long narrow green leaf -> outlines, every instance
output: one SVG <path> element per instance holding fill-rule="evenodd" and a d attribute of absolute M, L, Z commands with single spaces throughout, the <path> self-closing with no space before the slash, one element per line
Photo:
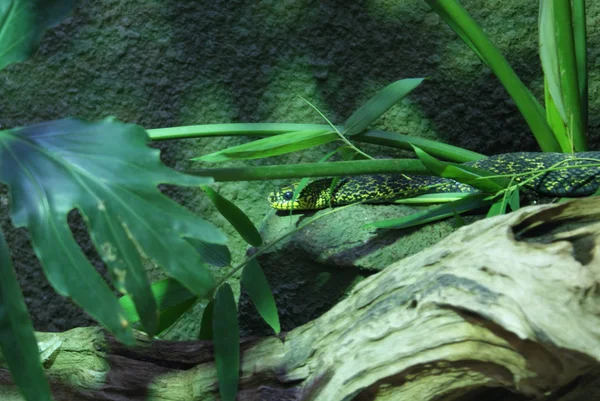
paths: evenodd
<path fill-rule="evenodd" d="M 0 70 L 13 63 L 25 60 L 35 51 L 45 30 L 59 23 L 75 6 L 77 0 L 1 0 L 0 5 Z"/>
<path fill-rule="evenodd" d="M 544 74 L 544 82 L 552 100 L 554 108 L 558 113 L 564 125 L 567 125 L 567 117 L 563 101 L 558 54 L 556 38 L 554 7 L 553 1 L 543 0 L 539 0 L 539 16 L 538 20 L 539 40 L 539 51 L 541 63 Z M 548 107 L 548 101 L 546 101 L 547 114 L 549 114 Z"/>
<path fill-rule="evenodd" d="M 424 165 L 431 170 L 434 174 L 444 178 L 450 178 L 473 186 L 485 192 L 489 192 L 494 193 L 502 190 L 510 184 L 510 180 L 496 177 L 492 178 L 485 178 L 488 176 L 497 175 L 497 174 L 481 169 L 473 167 L 461 165 L 455 165 L 440 161 L 429 155 L 415 146 L 415 152 Z"/>
<path fill-rule="evenodd" d="M 434 208 L 412 214 L 396 219 L 385 220 L 371 223 L 364 225 L 363 228 L 397 229 L 401 229 L 421 225 L 449 217 L 472 210 L 478 209 L 482 207 L 487 206 L 493 203 L 493 197 L 483 194 L 473 194 L 457 201 L 444 204 Z"/>
<path fill-rule="evenodd" d="M 41 365 L 38 347 L 34 332 L 18 282 L 10 261 L 9 251 L 3 235 L 0 230 L 0 347 L 1 353 L 0 358 L 6 361 L 14 381 L 27 401 L 51 401 L 51 395 L 47 380 Z"/>
<path fill-rule="evenodd" d="M 338 135 L 330 129 L 319 129 L 291 132 L 271 137 L 265 138 L 229 148 L 214 153 L 191 159 L 196 161 L 213 162 L 218 162 L 232 160 L 245 160 L 263 158 L 279 155 L 305 149 L 332 142 L 339 139 Z"/>
<path fill-rule="evenodd" d="M 213 338 L 213 320 L 214 300 L 211 300 L 206 306 L 203 313 L 202 317 L 200 330 L 199 335 L 199 340 L 206 340 L 211 341 Z"/>
<path fill-rule="evenodd" d="M 583 124 L 581 110 L 581 101 L 579 91 L 579 81 L 577 75 L 577 67 L 572 19 L 571 2 L 564 0 L 552 0 L 554 5 L 554 9 L 556 36 L 562 93 L 567 119 L 567 124 L 568 130 L 573 142 L 573 147 L 576 152 L 586 151 L 587 146 L 587 140 Z"/>
<path fill-rule="evenodd" d="M 437 0 L 425 0 L 435 12 L 439 15 L 453 28 L 459 27 L 461 34 L 469 39 L 469 44 L 496 75 L 513 99 L 532 131 L 539 145 L 543 151 L 559 152 L 561 149 L 545 119 L 545 113 L 543 108 L 522 82 L 494 44 L 488 38 L 478 24 L 456 0 L 441 1 Z"/>
<path fill-rule="evenodd" d="M 330 129 L 329 125 L 321 124 L 268 123 L 240 123 L 236 124 L 211 124 L 165 128 L 146 130 L 154 141 L 200 137 L 231 136 L 271 136 L 298 131 L 320 129 Z M 451 145 L 431 140 L 407 135 L 382 131 L 370 130 L 364 133 L 354 136 L 353 140 L 360 142 L 377 144 L 397 148 L 412 150 L 411 145 L 417 146 L 436 157 L 459 163 L 477 160 L 487 156 Z M 342 131 L 344 127 L 336 126 L 337 130 Z"/>
<path fill-rule="evenodd" d="M 544 77 L 544 95 L 546 110 L 546 117 L 549 125 L 553 131 L 558 142 L 563 152 L 570 153 L 574 150 L 570 139 L 567 134 L 565 120 L 564 122 L 554 103 L 553 98 L 549 91 L 548 85 L 546 81 L 546 77 Z"/>
<path fill-rule="evenodd" d="M 218 289 L 214 300 L 213 319 L 213 340 L 217 373 L 219 381 L 219 389 L 222 401 L 235 401 L 238 386 L 239 376 L 240 350 L 239 345 L 239 330 L 236 305 L 232 290 L 229 284 L 225 283 Z"/>
<path fill-rule="evenodd" d="M 275 301 L 266 278 L 256 259 L 251 259 L 244 268 L 241 280 L 241 284 L 250 297 L 258 312 L 267 324 L 269 324 L 278 335 L 280 331 L 280 323 Z"/>
<path fill-rule="evenodd" d="M 577 70 L 578 84 L 580 97 L 581 113 L 581 117 L 584 131 L 587 131 L 588 121 L 588 83 L 587 50 L 586 8 L 585 7 L 585 0 L 573 0 L 573 23 L 575 47 Z"/>
<path fill-rule="evenodd" d="M 350 116 L 344 125 L 344 135 L 349 136 L 355 135 L 361 132 L 376 120 L 391 107 L 417 87 L 425 78 L 412 78 L 408 79 L 399 80 L 386 86 L 364 104 Z"/>
<path fill-rule="evenodd" d="M 229 221 L 229 222 L 248 244 L 257 247 L 261 245 L 263 241 L 261 235 L 246 214 L 233 203 L 219 194 L 210 187 L 205 185 L 201 186 L 201 187 L 223 217 Z"/>

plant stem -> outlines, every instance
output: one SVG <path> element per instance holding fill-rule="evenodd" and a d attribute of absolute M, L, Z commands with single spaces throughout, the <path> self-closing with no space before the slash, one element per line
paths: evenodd
<path fill-rule="evenodd" d="M 300 164 L 279 165 L 237 168 L 225 168 L 189 170 L 184 172 L 192 175 L 213 177 L 216 182 L 229 181 L 244 181 L 267 180 L 286 178 L 323 177 L 370 174 L 392 174 L 405 173 L 423 175 L 429 175 L 433 174 L 417 159 L 379 159 L 377 160 L 366 160 Z"/>

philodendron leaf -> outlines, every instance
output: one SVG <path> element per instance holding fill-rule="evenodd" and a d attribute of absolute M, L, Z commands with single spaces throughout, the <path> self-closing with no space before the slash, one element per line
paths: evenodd
<path fill-rule="evenodd" d="M 14 381 L 27 401 L 51 400 L 50 390 L 41 365 L 38 347 L 33 328 L 16 276 L 11 265 L 9 251 L 3 235 L 0 231 L 0 351 L 0 361 L 4 360 L 10 370 Z"/>
<path fill-rule="evenodd" d="M 36 253 L 50 282 L 57 292 L 70 298 L 122 340 L 131 339 L 128 324 L 118 301 L 107 284 L 89 262 L 75 241 L 67 223 L 67 214 L 75 207 L 82 214 L 89 228 L 91 238 L 103 260 L 109 268 L 116 288 L 131 294 L 145 329 L 152 334 L 157 320 L 156 305 L 140 261 L 141 255 L 155 262 L 195 294 L 202 297 L 213 291 L 214 279 L 186 238 L 192 238 L 211 243 L 225 243 L 225 237 L 213 226 L 162 194 L 156 186 L 160 183 L 183 185 L 202 185 L 212 180 L 180 174 L 164 165 L 159 161 L 159 151 L 146 146 L 149 140 L 143 128 L 110 120 L 92 123 L 71 119 L 66 119 L 0 132 L 0 181 L 9 185 L 12 202 L 11 214 L 14 225 L 29 229 Z"/>
<path fill-rule="evenodd" d="M 0 70 L 10 64 L 27 59 L 36 49 L 44 32 L 47 28 L 57 24 L 71 11 L 76 4 L 76 0 L 0 0 Z"/>
<path fill-rule="evenodd" d="M 355 135 L 361 132 L 381 116 L 385 112 L 419 85 L 425 78 L 412 78 L 408 79 L 399 80 L 388 85 L 378 92 L 350 116 L 344 125 L 344 135 L 349 136 Z"/>
<path fill-rule="evenodd" d="M 239 376 L 240 348 L 239 342 L 240 338 L 236 305 L 232 290 L 229 284 L 225 283 L 218 289 L 214 299 L 214 304 L 212 312 L 213 343 L 214 345 L 215 361 L 219 383 L 219 389 L 222 401 L 235 401 L 238 385 Z"/>

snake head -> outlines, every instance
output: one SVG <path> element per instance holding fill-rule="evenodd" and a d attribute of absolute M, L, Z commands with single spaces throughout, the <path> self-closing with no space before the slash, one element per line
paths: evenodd
<path fill-rule="evenodd" d="M 268 200 L 271 206 L 272 207 L 278 210 L 286 210 L 295 209 L 293 210 L 301 209 L 301 202 L 297 199 L 293 202 L 294 195 L 294 191 L 297 184 L 289 185 L 281 188 L 276 191 L 269 193 Z M 299 196 L 296 198 L 300 198 Z"/>
<path fill-rule="evenodd" d="M 329 201 L 330 197 L 329 190 L 332 179 L 321 179 L 309 183 L 301 189 L 300 193 L 296 195 L 296 199 L 294 201 L 294 193 L 297 189 L 299 183 L 295 183 L 291 185 L 285 186 L 276 191 L 269 193 L 268 200 L 272 208 L 279 210 L 313 210 L 325 208 L 329 206 Z"/>

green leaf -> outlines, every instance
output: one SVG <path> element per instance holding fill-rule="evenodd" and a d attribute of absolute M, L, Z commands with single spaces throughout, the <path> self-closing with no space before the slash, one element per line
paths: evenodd
<path fill-rule="evenodd" d="M 25 60 L 36 50 L 44 31 L 48 28 L 57 24 L 69 13 L 76 4 L 76 0 L 1 0 L 0 5 L 0 71 L 10 64 Z"/>
<path fill-rule="evenodd" d="M 43 370 L 40 361 L 39 351 L 32 324 L 15 274 L 11 265 L 9 251 L 3 235 L 0 230 L 0 348 L 2 352 L 0 360 L 5 360 L 15 383 L 19 388 L 25 399 L 29 401 L 46 400 L 51 400 L 51 393 Z"/>
<path fill-rule="evenodd" d="M 292 132 L 265 138 L 229 148 L 213 153 L 191 159 L 195 161 L 218 162 L 232 160 L 245 160 L 263 158 L 279 155 L 309 148 L 332 142 L 339 139 L 338 134 L 327 128 L 318 128 Z"/>
<path fill-rule="evenodd" d="M 229 248 L 225 245 L 206 242 L 192 238 L 186 238 L 186 239 L 200 255 L 203 261 L 217 267 L 225 267 L 231 265 L 231 254 Z"/>
<path fill-rule="evenodd" d="M 488 212 L 487 217 L 491 217 L 499 215 L 506 214 L 508 205 L 514 211 L 519 209 L 520 205 L 520 194 L 518 186 L 514 186 L 503 193 L 501 197 L 493 203 Z"/>
<path fill-rule="evenodd" d="M 438 160 L 417 147 L 413 147 L 415 152 L 423 164 L 435 174 L 441 177 L 453 179 L 473 186 L 485 192 L 495 193 L 502 190 L 510 185 L 510 180 L 502 177 L 486 178 L 487 176 L 498 175 L 482 169 L 464 165 L 457 165 L 444 162 Z"/>
<path fill-rule="evenodd" d="M 241 280 L 241 284 L 250 297 L 258 312 L 267 324 L 269 324 L 278 335 L 280 331 L 280 324 L 276 305 L 266 277 L 259 264 L 255 259 L 251 259 L 244 268 Z"/>
<path fill-rule="evenodd" d="M 509 191 L 508 195 L 508 203 L 512 211 L 517 211 L 520 207 L 520 193 L 519 188 L 517 185 L 514 190 Z"/>
<path fill-rule="evenodd" d="M 483 194 L 473 194 L 457 201 L 444 204 L 437 207 L 426 210 L 396 219 L 385 220 L 364 225 L 363 228 L 399 229 L 425 224 L 462 213 L 470 210 L 474 210 L 488 205 L 493 202 L 493 197 Z"/>
<path fill-rule="evenodd" d="M 531 129 L 539 145 L 543 151 L 554 152 L 559 152 L 561 149 L 545 119 L 545 112 L 537 100 L 518 77 L 499 50 L 487 36 L 481 27 L 461 5 L 457 0 L 444 1 L 434 0 L 425 0 L 431 8 L 465 39 L 467 43 L 487 65 L 498 78 L 512 98 Z"/>
<path fill-rule="evenodd" d="M 16 227 L 28 227 L 37 256 L 48 279 L 57 292 L 72 299 L 122 341 L 133 341 L 122 309 L 111 289 L 86 258 L 74 239 L 67 223 L 67 215 L 75 206 L 82 213 L 90 231 L 90 236 L 100 255 L 112 274 L 115 286 L 131 295 L 149 328 L 152 333 L 152 314 L 156 310 L 148 281 L 139 259 L 143 255 L 156 263 L 198 296 L 206 296 L 214 290 L 214 280 L 208 269 L 203 267 L 201 258 L 184 237 L 194 238 L 211 243 L 225 243 L 225 237 L 216 228 L 163 195 L 157 188 L 159 183 L 186 185 L 206 184 L 212 180 L 183 175 L 160 163 L 159 151 L 148 147 L 148 138 L 142 127 L 116 122 L 108 119 L 97 123 L 89 123 L 71 118 L 0 132 L 0 181 L 9 185 L 12 202 L 11 216 Z"/>
<path fill-rule="evenodd" d="M 539 17 L 538 21 L 539 37 L 539 50 L 541 63 L 544 74 L 544 78 L 555 108 L 565 125 L 567 124 L 567 117 L 563 101 L 563 96 L 561 86 L 558 55 L 556 39 L 554 7 L 553 1 L 540 0 L 539 5 Z"/>
<path fill-rule="evenodd" d="M 437 204 L 451 202 L 458 200 L 471 195 L 470 193 L 449 192 L 447 193 L 439 193 L 425 194 L 409 198 L 395 200 L 394 203 L 399 204 Z"/>
<path fill-rule="evenodd" d="M 422 82 L 425 78 L 412 78 L 400 80 L 386 86 L 364 104 L 350 116 L 344 125 L 344 135 L 349 136 L 355 135 L 361 132 L 376 120 L 390 108 L 400 100 L 406 96 Z"/>
<path fill-rule="evenodd" d="M 243 211 L 238 208 L 235 204 L 220 195 L 210 187 L 204 185 L 202 188 L 218 210 L 229 222 L 248 244 L 257 247 L 262 244 L 262 237 L 252 222 Z"/>
<path fill-rule="evenodd" d="M 203 313 L 202 317 L 201 326 L 199 334 L 199 340 L 207 340 L 211 341 L 213 338 L 213 320 L 214 300 L 211 300 L 206 306 Z"/>
<path fill-rule="evenodd" d="M 507 205 L 506 198 L 502 197 L 501 198 L 494 202 L 491 206 L 486 216 L 487 217 L 492 217 L 505 214 L 506 212 L 506 207 Z"/>
<path fill-rule="evenodd" d="M 158 323 L 156 332 L 160 333 L 170 326 L 197 301 L 198 297 L 192 293 L 181 284 L 172 278 L 168 278 L 152 283 L 151 288 L 153 298 L 158 308 Z M 125 295 L 119 299 L 120 304 L 124 311 L 129 322 L 135 323 L 140 320 L 133 301 L 131 295 Z"/>
<path fill-rule="evenodd" d="M 558 0 L 552 0 L 554 9 L 554 23 L 556 38 L 556 47 L 558 59 L 559 75 L 562 93 L 562 98 L 567 118 L 567 131 L 572 140 L 574 152 L 579 152 L 587 150 L 587 139 L 583 119 L 584 115 L 581 108 L 582 104 L 579 89 L 579 81 L 577 75 L 577 60 L 574 39 L 572 11 L 570 1 Z"/>
<path fill-rule="evenodd" d="M 215 359 L 219 384 L 219 388 L 222 401 L 235 401 L 236 394 L 238 389 L 240 354 L 239 343 L 240 339 L 236 305 L 232 290 L 229 284 L 225 283 L 218 289 L 214 300 L 213 321 L 213 340 L 215 355 Z"/>

